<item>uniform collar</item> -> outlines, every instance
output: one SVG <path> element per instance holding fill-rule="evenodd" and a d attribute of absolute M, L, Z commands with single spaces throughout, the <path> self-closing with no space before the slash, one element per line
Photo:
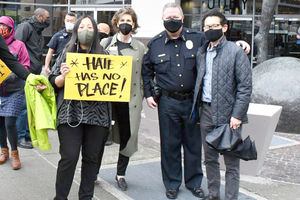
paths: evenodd
<path fill-rule="evenodd" d="M 186 28 L 184 27 L 183 26 L 182 32 L 181 32 L 179 37 L 176 39 L 174 40 L 180 40 L 180 39 L 184 41 L 186 41 L 186 37 L 185 34 L 190 31 Z M 166 30 L 165 33 L 165 44 L 166 44 L 170 41 L 175 39 L 171 39 Z"/>
<path fill-rule="evenodd" d="M 70 36 L 73 34 L 71 32 L 67 32 L 65 27 L 63 30 L 62 28 L 61 34 L 65 37 Z"/>

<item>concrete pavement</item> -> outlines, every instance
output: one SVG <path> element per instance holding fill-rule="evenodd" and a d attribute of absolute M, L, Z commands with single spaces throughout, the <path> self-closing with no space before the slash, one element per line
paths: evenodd
<path fill-rule="evenodd" d="M 106 148 L 99 176 L 100 183 L 95 186 L 95 195 L 94 199 L 109 200 L 127 200 L 131 199 L 144 200 L 155 200 L 166 199 L 164 192 L 164 188 L 161 179 L 158 124 L 156 112 L 144 106 L 143 118 L 139 134 L 139 150 L 131 159 L 127 174 L 127 180 L 129 187 L 128 191 L 124 192 L 120 191 L 116 186 L 114 179 L 116 171 L 116 164 L 118 153 L 118 145 L 114 144 Z M 23 149 L 19 149 L 22 163 L 22 168 L 16 171 L 12 170 L 9 162 L 0 166 L 0 200 L 47 200 L 53 199 L 55 192 L 55 180 L 57 163 L 59 159 L 57 133 L 54 131 L 49 131 L 49 136 L 52 147 L 50 151 L 43 152 L 38 149 L 29 150 Z M 295 200 L 300 199 L 300 179 L 299 170 L 300 146 L 298 142 L 285 145 L 274 145 L 269 151 L 264 165 L 259 176 L 254 177 L 246 176 L 241 176 L 240 200 L 264 199 L 277 200 L 281 199 L 288 200 Z M 80 179 L 80 162 L 79 160 L 71 191 L 69 197 L 70 200 L 74 200 L 78 199 L 77 195 Z M 182 184 L 178 199 L 197 199 Z M 276 135 L 294 141 L 300 142 L 300 136 L 292 134 L 276 133 Z M 206 190 L 206 180 L 203 180 L 203 186 Z M 223 178 L 222 194 L 224 187 L 224 180 Z"/>

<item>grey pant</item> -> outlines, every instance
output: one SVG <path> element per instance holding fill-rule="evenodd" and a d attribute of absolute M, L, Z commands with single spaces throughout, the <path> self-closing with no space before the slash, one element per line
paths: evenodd
<path fill-rule="evenodd" d="M 209 194 L 216 197 L 220 197 L 220 173 L 218 157 L 219 159 L 219 153 L 215 150 L 209 147 L 205 141 L 206 135 L 213 130 L 215 126 L 212 121 L 211 114 L 211 109 L 209 104 L 203 104 L 200 113 L 200 125 L 201 131 L 204 150 L 205 156 L 205 162 Z M 240 172 L 239 174 L 240 163 L 240 159 L 230 156 L 224 154 L 224 161 L 226 166 L 226 170 L 225 181 L 226 181 L 225 188 L 225 200 L 238 200 Z"/>

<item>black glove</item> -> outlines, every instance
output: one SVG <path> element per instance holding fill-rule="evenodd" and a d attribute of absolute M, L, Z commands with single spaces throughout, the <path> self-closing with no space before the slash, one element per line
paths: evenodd
<path fill-rule="evenodd" d="M 155 81 L 151 80 L 150 79 L 151 91 L 152 97 L 153 97 L 155 102 L 158 102 L 161 95 L 161 88 L 157 85 Z"/>

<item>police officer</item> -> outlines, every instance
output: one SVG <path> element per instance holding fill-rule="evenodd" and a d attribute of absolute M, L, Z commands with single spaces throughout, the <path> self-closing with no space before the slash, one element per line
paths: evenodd
<path fill-rule="evenodd" d="M 160 132 L 161 138 L 161 163 L 163 182 L 166 189 L 166 196 L 170 199 L 175 199 L 182 181 L 181 148 L 183 145 L 184 155 L 184 178 L 186 188 L 190 190 L 195 197 L 203 198 L 204 194 L 201 188 L 201 183 L 203 175 L 201 165 L 201 136 L 199 126 L 189 120 L 189 116 L 192 106 L 193 89 L 195 84 L 196 76 L 196 58 L 197 49 L 205 42 L 205 34 L 183 27 L 183 22 L 184 16 L 180 6 L 173 3 L 167 3 L 163 9 L 163 17 L 165 30 L 151 40 L 148 45 L 148 51 L 144 58 L 143 71 L 144 90 L 147 103 L 149 107 L 154 108 L 158 107 Z M 151 92 L 151 82 L 154 76 L 162 94 L 159 100 L 159 105 L 153 98 Z"/>
<path fill-rule="evenodd" d="M 48 48 L 49 46 L 48 52 L 45 59 L 45 71 L 48 76 L 50 73 L 50 65 L 53 54 L 57 54 L 54 56 L 57 58 L 63 50 L 66 45 L 69 41 L 72 35 L 72 33 L 77 17 L 75 13 L 71 12 L 69 12 L 65 17 L 64 24 L 65 22 L 65 28 L 53 35 L 53 36 L 50 41 L 47 45 Z"/>

